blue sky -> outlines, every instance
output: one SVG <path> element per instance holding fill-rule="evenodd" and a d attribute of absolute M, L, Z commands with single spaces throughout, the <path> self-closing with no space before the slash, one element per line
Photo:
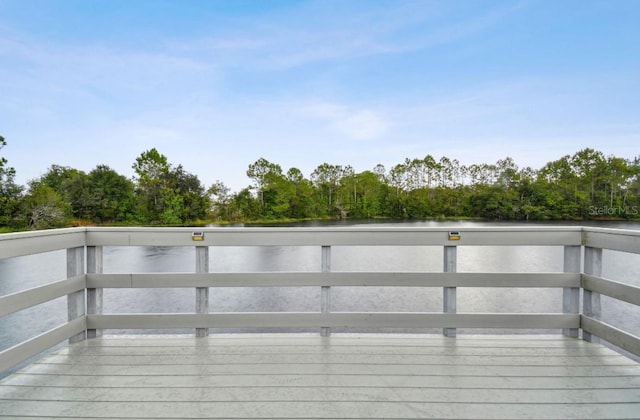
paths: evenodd
<path fill-rule="evenodd" d="M 640 154 L 640 0 L 411 1 L 291 0 L 222 1 L 106 0 L 0 0 L 0 133 L 9 144 L 0 152 L 17 171 L 16 180 L 22 184 L 43 174 L 52 163 L 88 171 L 103 163 L 127 176 L 133 176 L 131 165 L 142 152 L 153 147 L 209 185 L 218 179 L 236 191 L 252 183 L 246 176 L 247 166 L 262 157 L 287 169 L 297 166 L 307 178 L 319 164 L 351 165 L 358 172 L 383 164 L 388 169 L 406 159 L 446 156 L 467 165 L 512 157 L 520 167 L 537 167 L 588 146 L 627 159 Z"/>

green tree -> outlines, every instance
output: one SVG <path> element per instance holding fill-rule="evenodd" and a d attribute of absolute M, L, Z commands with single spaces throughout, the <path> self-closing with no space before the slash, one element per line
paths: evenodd
<path fill-rule="evenodd" d="M 627 205 L 628 194 L 634 175 L 633 168 L 629 161 L 618 157 L 610 156 L 606 158 L 606 164 L 605 189 L 608 190 L 608 205 L 611 207 L 616 207 L 620 208 Z"/>
<path fill-rule="evenodd" d="M 606 190 L 608 173 L 606 159 L 602 153 L 593 149 L 586 148 L 579 151 L 572 156 L 571 161 L 572 169 L 577 179 L 577 189 L 576 202 L 578 209 L 578 214 L 583 217 L 588 215 L 588 208 L 593 205 L 601 206 L 608 203 Z"/>
<path fill-rule="evenodd" d="M 513 187 L 514 187 L 517 182 L 518 178 L 518 167 L 514 161 L 511 157 L 506 157 L 505 159 L 499 160 L 496 164 L 497 183 L 505 189 L 508 190 Z"/>
<path fill-rule="evenodd" d="M 319 191 L 321 202 L 321 214 L 333 216 L 339 215 L 339 210 L 336 206 L 336 195 L 343 172 L 343 167 L 339 165 L 334 165 L 326 163 L 323 163 L 316 168 L 311 175 L 311 179 L 315 188 Z"/>
<path fill-rule="evenodd" d="M 627 184 L 625 187 L 625 205 L 630 206 L 633 210 L 629 212 L 630 216 L 635 214 L 636 217 L 639 217 L 638 211 L 640 211 L 640 156 L 633 159 L 635 160 L 627 162 L 630 174 Z M 635 205 L 635 212 L 633 209 Z"/>
<path fill-rule="evenodd" d="M 298 218 L 313 217 L 317 215 L 313 189 L 311 183 L 305 179 L 301 171 L 297 168 L 290 168 L 284 175 L 280 165 L 274 164 L 261 157 L 259 160 L 249 166 L 247 174 L 254 182 L 261 209 L 261 217 L 274 219 L 285 218 Z"/>
<path fill-rule="evenodd" d="M 236 194 L 233 197 L 231 201 L 231 221 L 239 222 L 254 219 L 261 217 L 261 204 L 251 193 L 250 188 L 244 188 Z"/>
<path fill-rule="evenodd" d="M 356 208 L 358 200 L 358 196 L 357 192 L 358 188 L 358 180 L 352 166 L 348 165 L 344 167 L 338 166 L 339 170 L 338 175 L 338 184 L 334 202 L 335 214 L 341 218 L 347 218 Z"/>
<path fill-rule="evenodd" d="M 492 186 L 481 186 L 471 199 L 471 205 L 474 212 L 478 216 L 490 219 L 507 219 L 505 220 L 515 219 L 517 215 L 517 193 L 513 190 L 506 190 L 497 184 Z"/>
<path fill-rule="evenodd" d="M 32 182 L 30 186 L 29 190 L 23 202 L 23 213 L 27 218 L 26 222 L 33 229 L 44 229 L 62 227 L 66 225 L 71 211 L 69 204 L 65 201 L 62 195 L 52 188 L 39 182 Z"/>
<path fill-rule="evenodd" d="M 7 161 L 5 157 L 0 156 L 0 226 L 13 226 L 19 224 L 20 204 L 21 196 L 23 188 L 15 183 L 15 169 L 7 166 Z M 0 136 L 0 150 L 7 145 L 4 137 Z"/>
<path fill-rule="evenodd" d="M 351 217 L 364 218 L 368 218 L 387 215 L 385 206 L 388 190 L 387 186 L 383 183 L 383 177 L 371 171 L 365 171 L 354 175 L 354 183 L 355 187 L 354 200 L 354 204 L 350 214 Z"/>
<path fill-rule="evenodd" d="M 566 155 L 559 159 L 548 163 L 538 172 L 537 184 L 540 184 L 541 190 L 545 195 L 551 197 L 547 200 L 544 200 L 547 204 L 549 212 L 551 218 L 558 219 L 558 218 L 569 219 L 579 214 L 580 205 L 585 199 L 584 194 L 580 189 L 580 180 L 573 169 L 570 156 Z"/>
<path fill-rule="evenodd" d="M 397 218 L 403 218 L 408 217 L 407 205 L 408 197 L 407 191 L 408 187 L 408 169 L 406 164 L 397 164 L 390 170 L 388 180 L 389 178 L 389 185 L 393 192 L 388 199 L 388 206 L 390 210 L 390 216 Z"/>
<path fill-rule="evenodd" d="M 269 185 L 277 181 L 277 178 L 282 177 L 282 169 L 280 165 L 274 164 L 263 158 L 261 158 L 249 165 L 246 173 L 248 177 L 254 181 L 255 188 L 265 215 L 271 212 L 270 207 L 266 205 L 265 192 L 269 189 Z"/>
<path fill-rule="evenodd" d="M 291 187 L 289 198 L 288 212 L 287 216 L 291 218 L 310 218 L 318 216 L 318 204 L 319 200 L 311 182 L 305 178 L 299 169 L 294 167 L 289 169 L 286 175 L 286 179 Z"/>
<path fill-rule="evenodd" d="M 136 175 L 134 179 L 136 186 L 136 195 L 137 207 L 136 214 L 139 220 L 145 223 L 158 223 L 162 221 L 165 210 L 169 212 L 164 218 L 172 218 L 176 210 L 174 207 L 178 204 L 173 199 L 175 194 L 170 185 L 169 178 L 170 166 L 166 157 L 158 152 L 155 147 L 142 153 L 136 160 L 132 167 Z"/>
<path fill-rule="evenodd" d="M 221 181 L 217 180 L 214 184 L 211 185 L 207 191 L 207 193 L 211 200 L 211 208 L 210 206 L 211 215 L 217 220 L 232 220 L 231 204 L 233 197 L 230 193 L 230 189 Z"/>
<path fill-rule="evenodd" d="M 134 186 L 132 182 L 109 167 L 105 165 L 99 165 L 89 173 L 87 179 L 87 194 L 89 198 L 89 203 L 87 209 L 91 219 L 100 223 L 115 222 L 131 220 L 133 218 L 134 204 Z"/>
<path fill-rule="evenodd" d="M 88 194 L 87 183 L 87 175 L 82 171 L 73 168 L 53 164 L 47 171 L 47 172 L 34 182 L 52 189 L 57 192 L 68 206 L 70 212 L 69 216 L 82 219 L 90 219 L 92 215 L 90 209 L 90 198 Z"/>
<path fill-rule="evenodd" d="M 173 204 L 171 205 L 172 211 L 177 211 L 181 207 L 180 213 L 178 213 L 179 219 L 183 222 L 200 220 L 205 219 L 211 206 L 211 200 L 203 185 L 197 176 L 186 171 L 181 164 L 175 168 L 170 170 L 168 175 L 172 189 L 181 200 L 172 199 Z"/>
<path fill-rule="evenodd" d="M 137 207 L 136 214 L 139 220 L 146 223 L 181 224 L 206 218 L 211 206 L 211 201 L 208 193 L 197 176 L 186 171 L 181 164 L 174 168 L 168 161 L 167 157 L 159 153 L 157 149 L 153 148 L 142 153 L 132 166 L 136 174 L 134 178 Z"/>

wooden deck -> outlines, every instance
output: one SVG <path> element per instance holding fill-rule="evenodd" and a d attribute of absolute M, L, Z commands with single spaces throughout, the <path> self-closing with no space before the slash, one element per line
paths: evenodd
<path fill-rule="evenodd" d="M 115 336 L 91 339 L 71 345 L 49 355 L 0 381 L 0 419 L 18 418 L 201 419 L 206 418 L 333 419 L 344 418 L 393 419 L 456 418 L 461 419 L 640 418 L 640 364 L 600 345 L 562 336 L 462 336 L 455 338 L 427 335 L 336 335 L 325 337 L 312 335 L 236 334 L 198 338 L 187 336 Z"/>

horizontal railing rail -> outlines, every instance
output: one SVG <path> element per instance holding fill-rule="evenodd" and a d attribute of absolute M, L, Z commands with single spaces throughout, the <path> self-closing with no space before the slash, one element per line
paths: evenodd
<path fill-rule="evenodd" d="M 66 340 L 83 333 L 87 328 L 87 321 L 85 316 L 70 321 L 47 331 L 1 352 L 0 353 L 0 372 L 7 370 L 34 356 L 35 356 L 60 343 Z"/>
<path fill-rule="evenodd" d="M 585 274 L 581 274 L 581 287 L 587 290 L 614 298 L 640 307 L 640 288 L 634 286 L 604 278 Z"/>
<path fill-rule="evenodd" d="M 0 259 L 30 255 L 85 246 L 87 233 L 85 228 L 70 228 L 66 229 L 57 229 L 41 231 L 21 232 L 0 234 Z"/>
<path fill-rule="evenodd" d="M 635 354 L 640 354 L 640 339 L 631 333 L 600 320 L 600 294 L 640 307 L 640 288 L 601 277 L 603 249 L 640 254 L 640 231 L 581 227 L 537 227 L 473 227 L 454 231 L 450 228 L 209 228 L 76 228 L 0 235 L 0 259 L 17 257 L 59 250 L 67 250 L 67 278 L 0 297 L 0 318 L 67 295 L 68 322 L 0 352 L 0 371 L 5 370 L 65 340 L 76 341 L 99 335 L 102 329 L 155 329 L 194 328 L 198 336 L 206 336 L 211 328 L 318 328 L 324 336 L 333 328 L 442 328 L 445 335 L 455 337 L 457 328 L 544 329 L 562 329 L 565 334 L 578 337 L 580 329 L 585 340 L 599 337 Z M 441 246 L 443 250 L 443 272 L 331 272 L 331 249 L 343 246 Z M 321 249 L 321 262 L 316 272 L 209 272 L 209 248 L 221 246 L 313 246 Z M 457 249 L 461 246 L 556 246 L 564 248 L 564 272 L 507 273 L 457 272 Z M 331 289 L 336 287 L 426 287 L 443 289 L 443 312 L 331 312 Z M 209 289 L 219 287 L 312 287 L 321 289 L 320 312 L 210 312 Z M 562 313 L 463 313 L 457 311 L 457 288 L 560 288 L 564 291 Z M 104 273 L 102 259 L 104 246 L 143 246 L 194 247 L 196 251 L 194 273 Z M 102 290 L 115 289 L 196 288 L 196 313 L 164 314 L 104 314 L 102 310 Z M 580 311 L 580 290 L 583 290 L 583 305 Z"/>
<path fill-rule="evenodd" d="M 87 274 L 86 285 L 90 288 L 180 288 L 203 287 L 357 287 L 480 287 L 505 288 L 550 288 L 581 287 L 581 277 L 579 273 L 469 273 L 391 272 L 387 273 L 373 272 L 253 272 L 249 273 L 146 273 L 124 274 Z"/>
<path fill-rule="evenodd" d="M 86 287 L 86 274 L 67 279 L 50 283 L 0 297 L 0 316 L 6 315 L 44 303 L 79 291 L 83 291 Z"/>
<path fill-rule="evenodd" d="M 589 334 L 599 337 L 625 350 L 640 356 L 640 338 L 594 317 L 582 314 L 580 321 L 580 325 L 581 329 Z M 640 306 L 640 287 L 630 285 L 603 278 L 585 274 L 582 274 L 581 288 L 591 294 L 602 295 L 610 297 L 636 306 Z M 596 305 L 599 304 L 596 297 Z M 595 300 L 592 296 L 590 299 Z"/>
<path fill-rule="evenodd" d="M 338 328 L 502 328 L 552 329 L 579 328 L 580 318 L 579 314 L 516 314 L 460 313 L 454 314 L 430 313 L 350 312 L 346 313 L 334 312 L 326 314 L 307 312 L 275 312 L 235 313 L 224 312 L 205 314 L 127 314 L 87 315 L 87 329 L 152 329 L 175 328 Z"/>

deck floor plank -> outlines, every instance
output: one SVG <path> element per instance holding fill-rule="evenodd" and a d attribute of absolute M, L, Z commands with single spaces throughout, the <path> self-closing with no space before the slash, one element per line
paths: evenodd
<path fill-rule="evenodd" d="M 465 336 L 454 339 L 427 335 L 335 335 L 328 337 L 305 335 L 214 335 L 200 339 L 184 336 L 116 336 L 93 339 L 71 345 L 43 358 L 0 381 L 0 419 L 52 419 L 202 419 L 206 418 L 333 419 L 339 418 L 360 419 L 475 418 L 498 419 L 619 419 L 640 418 L 640 364 L 600 345 L 560 336 Z"/>

